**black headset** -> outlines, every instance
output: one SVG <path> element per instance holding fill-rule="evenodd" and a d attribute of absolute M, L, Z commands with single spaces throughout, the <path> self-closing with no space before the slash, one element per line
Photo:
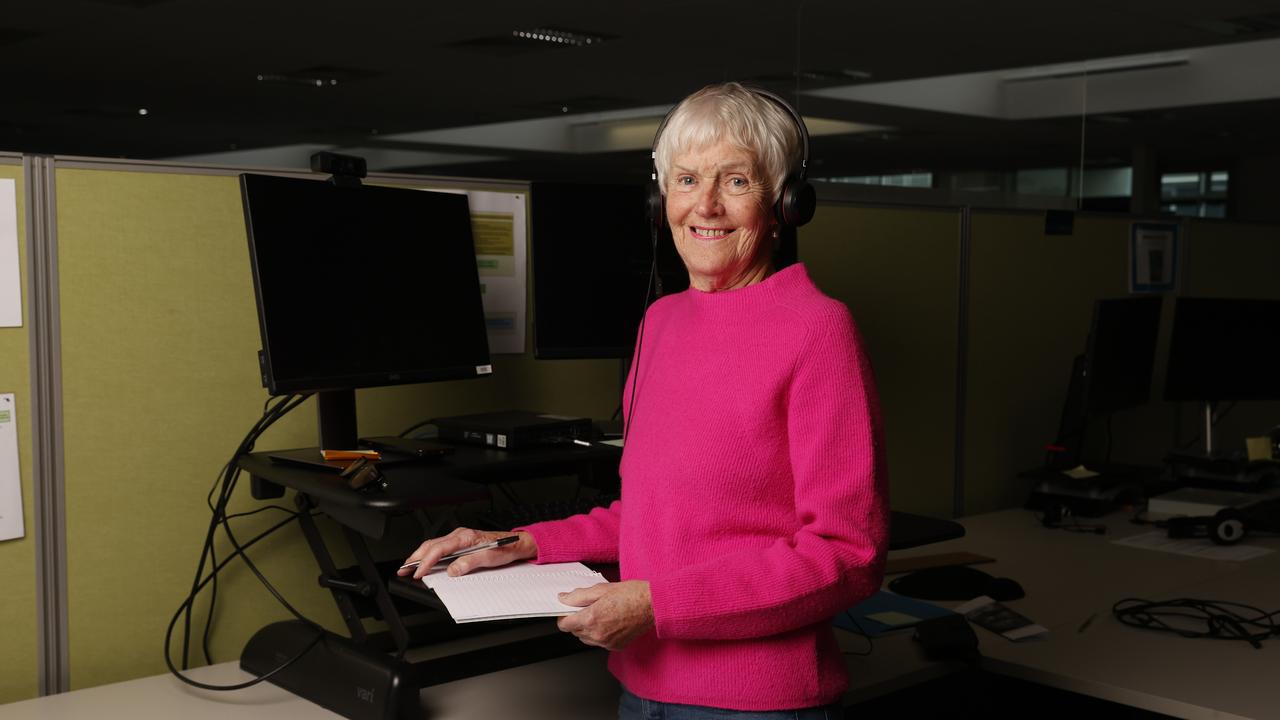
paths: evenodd
<path fill-rule="evenodd" d="M 806 179 L 809 156 L 809 135 L 803 119 L 791 105 L 774 93 L 758 88 L 745 88 L 750 92 L 771 102 L 783 109 L 794 121 L 801 135 L 803 153 L 799 167 L 789 174 L 774 206 L 774 216 L 780 226 L 789 227 L 798 227 L 810 221 L 816 209 L 816 195 L 812 186 Z M 647 210 L 652 227 L 659 230 L 666 225 L 665 200 L 657 181 L 656 152 L 657 145 L 675 109 L 673 108 L 663 119 L 656 132 L 651 151 L 652 172 L 647 201 Z"/>

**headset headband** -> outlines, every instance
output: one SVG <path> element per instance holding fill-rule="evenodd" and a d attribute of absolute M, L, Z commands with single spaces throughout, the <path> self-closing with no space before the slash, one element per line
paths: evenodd
<path fill-rule="evenodd" d="M 809 156 L 809 134 L 806 126 L 802 118 L 792 105 L 775 93 L 763 89 L 743 86 L 745 90 L 770 101 L 785 111 L 792 119 L 800 134 L 802 147 L 802 155 L 799 169 L 795 179 L 802 180 L 806 179 Z M 677 103 L 663 118 L 655 134 L 653 143 L 651 147 L 651 161 L 655 164 L 651 177 L 653 181 L 657 182 L 656 153 L 657 145 L 664 132 L 666 127 L 675 111 L 679 108 L 681 103 Z"/>

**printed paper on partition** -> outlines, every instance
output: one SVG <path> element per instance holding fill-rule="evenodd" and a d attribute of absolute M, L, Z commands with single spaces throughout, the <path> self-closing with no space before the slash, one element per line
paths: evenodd
<path fill-rule="evenodd" d="M 12 179 L 0 179 L 0 327 L 22 327 L 22 314 L 16 198 L 16 182 Z"/>
<path fill-rule="evenodd" d="M 24 537 L 24 527 L 22 497 L 17 436 L 17 424 L 14 393 L 0 394 L 0 541 Z"/>

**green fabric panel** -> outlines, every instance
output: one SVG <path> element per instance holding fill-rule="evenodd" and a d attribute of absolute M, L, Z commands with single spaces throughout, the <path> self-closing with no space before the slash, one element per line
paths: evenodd
<path fill-rule="evenodd" d="M 972 216 L 965 461 L 966 513 L 976 513 L 1023 504 L 1030 487 L 1015 478 L 1017 473 L 1042 464 L 1045 444 L 1054 440 L 1074 356 L 1084 351 L 1094 300 L 1127 295 L 1129 219 L 1076 216 L 1073 236 L 1045 236 L 1042 213 L 975 212 Z"/>
<path fill-rule="evenodd" d="M 950 518 L 954 472 L 956 321 L 957 268 L 959 241 L 959 213 L 955 211 L 892 209 L 823 205 L 811 223 L 800 230 L 799 255 L 818 287 L 848 305 L 866 342 L 874 366 L 884 416 L 892 504 L 895 509 Z"/>
<path fill-rule="evenodd" d="M 1023 505 L 1031 488 L 1030 482 L 1016 478 L 1019 472 L 1042 466 L 1045 445 L 1055 439 L 1075 356 L 1085 351 L 1094 301 L 1099 299 L 1128 297 L 1128 246 L 1132 219 L 1125 217 L 1077 216 L 1071 236 L 1045 236 L 1042 213 L 975 212 L 972 229 L 971 294 L 965 454 L 966 511 L 972 513 Z M 1172 304 L 1166 299 L 1153 379 L 1153 403 L 1112 414 L 1111 461 L 1159 467 L 1172 442 L 1173 407 L 1158 400 Z M 1106 423 L 1098 419 L 1090 426 L 1083 451 L 1086 463 L 1104 460 L 1107 452 Z"/>
<path fill-rule="evenodd" d="M 72 685 L 77 688 L 164 672 L 160 647 L 165 627 L 189 587 L 208 519 L 205 495 L 222 465 L 261 412 L 265 396 L 255 367 L 259 341 L 240 194 L 235 177 L 66 168 L 57 172 L 66 452 Z M 617 402 L 617 362 L 546 364 L 521 356 L 495 356 L 493 378 L 359 391 L 359 424 L 363 434 L 395 434 L 423 418 L 517 407 L 600 417 L 611 413 Z M 290 526 L 250 552 L 263 572 L 301 612 L 337 630 L 341 625 L 330 595 L 316 586 L 317 568 L 299 532 Z M 219 611 L 211 648 L 215 663 L 236 658 L 248 637 L 264 623 L 288 617 L 245 568 L 234 564 L 219 585 Z M 258 444 L 265 449 L 315 445 L 314 411 L 309 403 L 270 430 Z M 237 521 L 242 542 L 283 516 L 271 511 Z M 260 507 L 241 486 L 231 506 L 234 512 Z M 330 538 L 337 538 L 332 522 L 320 520 Z M 392 558 L 409 547 L 395 547 L 381 554 Z M 347 560 L 332 544 L 341 565 Z"/>
<path fill-rule="evenodd" d="M 0 164 L 0 178 L 15 180 L 17 228 L 24 321 L 24 327 L 0 329 L 0 393 L 14 392 L 18 427 L 18 442 L 25 534 L 23 538 L 0 542 L 0 578 L 4 578 L 3 599 L 0 603 L 0 628 L 5 628 L 0 646 L 0 704 L 33 697 L 38 693 L 38 675 L 36 581 L 34 498 L 31 473 L 32 454 L 29 332 L 30 310 L 28 289 L 24 177 L 22 167 Z"/>
<path fill-rule="evenodd" d="M 1187 224 L 1181 294 L 1190 297 L 1215 297 L 1280 299 L 1280 285 L 1275 278 L 1280 265 L 1280 227 L 1273 225 L 1227 223 L 1220 221 L 1193 220 Z"/>
<path fill-rule="evenodd" d="M 1042 213 L 974 212 L 972 230 L 970 327 L 965 436 L 966 511 L 972 513 L 1022 505 L 1031 489 L 1016 473 L 1039 466 L 1044 460 L 1044 445 L 1055 438 L 1074 356 L 1085 351 L 1093 303 L 1096 299 L 1128 296 L 1130 217 L 1076 216 L 1073 236 L 1044 236 Z M 1273 271 L 1280 266 L 1280 246 L 1273 226 L 1201 221 L 1191 222 L 1182 258 L 1182 296 L 1280 297 Z M 1181 425 L 1181 439 L 1190 441 L 1200 432 L 1200 408 L 1184 404 L 1180 420 L 1175 405 L 1162 400 L 1173 307 L 1172 297 L 1165 298 L 1154 367 L 1151 400 L 1146 406 L 1114 412 L 1111 423 L 1111 461 L 1159 467 L 1174 444 L 1176 426 Z M 1214 430 L 1220 448 L 1242 450 L 1244 436 L 1264 434 L 1275 422 L 1277 403 L 1242 403 Z M 1103 460 L 1107 449 L 1106 424 L 1096 420 L 1086 436 L 1085 461 Z"/>

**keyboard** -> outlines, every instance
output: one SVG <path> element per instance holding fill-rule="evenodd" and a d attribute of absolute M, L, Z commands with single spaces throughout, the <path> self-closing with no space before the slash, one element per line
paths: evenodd
<path fill-rule="evenodd" d="M 606 507 L 620 498 L 617 493 L 600 493 L 592 496 L 558 499 L 547 501 L 514 505 L 483 514 L 477 524 L 483 529 L 505 530 L 545 521 L 563 519 L 573 515 L 587 513 L 597 507 Z"/>

